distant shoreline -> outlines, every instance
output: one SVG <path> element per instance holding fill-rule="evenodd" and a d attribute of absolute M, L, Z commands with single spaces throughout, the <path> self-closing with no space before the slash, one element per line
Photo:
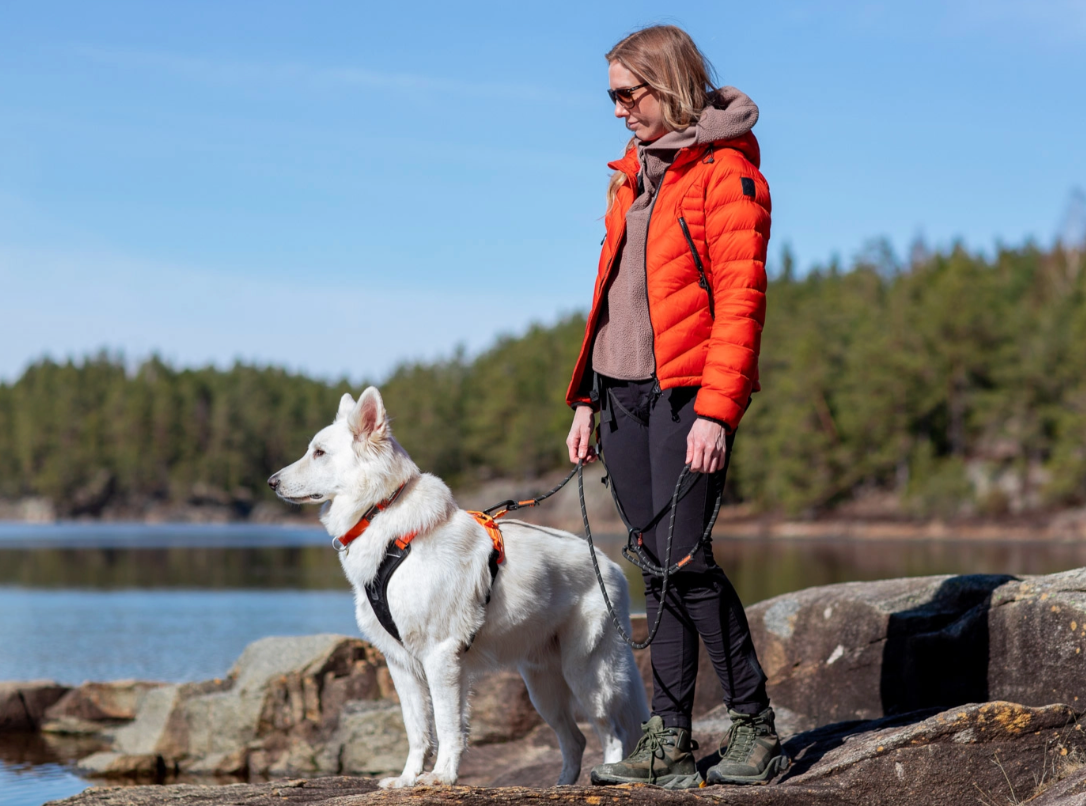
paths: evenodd
<path fill-rule="evenodd" d="M 1035 541 L 1066 542 L 1086 539 L 1086 507 L 1002 515 L 976 515 L 942 519 L 913 519 L 902 513 L 902 501 L 891 493 L 876 493 L 846 503 L 834 511 L 808 518 L 798 518 L 755 512 L 748 503 L 722 506 L 713 536 L 719 539 L 759 540 L 942 541 L 979 541 L 1017 543 Z M 319 506 L 292 506 L 276 501 L 261 501 L 246 507 L 224 500 L 205 500 L 174 503 L 152 500 L 106 506 L 97 515 L 63 516 L 49 499 L 26 498 L 19 501 L 0 501 L 0 523 L 41 523 L 232 524 L 307 527 L 319 527 Z M 458 504 L 465 509 L 485 509 L 503 500 L 526 500 L 555 485 L 567 474 L 559 470 L 534 479 L 498 478 L 454 492 Z M 510 517 L 578 533 L 584 532 L 575 479 L 566 488 L 539 507 L 519 510 Z M 595 463 L 584 470 L 584 494 L 594 535 L 625 535 L 626 528 L 618 517 L 609 491 L 601 482 L 604 469 Z"/>
<path fill-rule="evenodd" d="M 966 541 L 1015 543 L 1030 542 L 1068 542 L 1086 539 L 1086 508 L 1050 513 L 1030 519 L 1025 517 L 914 521 L 889 518 L 869 518 L 828 516 L 810 519 L 795 519 L 766 515 L 752 515 L 741 505 L 722 508 L 714 533 L 716 539 L 793 541 L 830 540 L 867 541 Z M 285 512 L 277 517 L 243 518 L 205 510 L 201 507 L 171 507 L 173 517 L 164 517 L 162 512 L 154 512 L 148 517 L 132 517 L 130 513 L 109 513 L 102 517 L 50 518 L 13 516 L 13 506 L 0 504 L 0 526 L 56 526 L 86 524 L 189 526 L 250 526 L 320 528 L 317 508 L 296 513 Z M 584 532 L 580 516 L 572 518 L 566 507 L 515 513 L 519 519 L 578 533 Z M 625 528 L 612 513 L 592 513 L 591 520 L 594 535 L 625 534 Z M 467 508 L 480 505 L 468 496 L 460 501 Z"/>
<path fill-rule="evenodd" d="M 815 520 L 753 519 L 718 524 L 714 531 L 714 537 L 721 538 L 791 540 L 819 540 L 842 539 L 862 541 L 913 540 L 924 541 L 976 541 L 1012 543 L 1038 541 L 1069 542 L 1086 539 L 1086 518 L 1077 518 L 1072 521 L 1052 523 L 1029 525 L 992 520 L 906 522 L 890 520 L 857 520 L 828 518 Z"/>

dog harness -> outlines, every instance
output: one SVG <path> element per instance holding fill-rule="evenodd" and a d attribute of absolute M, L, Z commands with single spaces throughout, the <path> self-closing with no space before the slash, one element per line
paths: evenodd
<path fill-rule="evenodd" d="M 373 579 L 365 585 L 366 596 L 380 624 L 393 638 L 402 643 L 400 633 L 389 609 L 387 597 L 387 586 L 393 574 L 410 553 L 410 543 L 420 533 L 416 530 L 401 536 L 390 543 Z M 505 558 L 503 536 L 494 518 L 485 512 L 469 511 L 476 521 L 485 528 L 492 542 L 493 547 L 488 560 L 491 583 L 486 595 L 484 606 L 489 603 L 498 568 Z M 359 537 L 369 526 L 374 517 L 389 506 L 398 498 L 405 486 L 405 481 L 392 495 L 370 508 L 345 535 L 333 539 L 333 546 L 337 551 L 348 552 L 350 543 Z M 464 650 L 469 649 L 474 639 L 473 635 Z"/>

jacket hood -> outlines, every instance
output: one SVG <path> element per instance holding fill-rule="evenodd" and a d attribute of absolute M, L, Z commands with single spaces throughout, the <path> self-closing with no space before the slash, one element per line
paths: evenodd
<path fill-rule="evenodd" d="M 735 87 L 727 86 L 719 89 L 710 95 L 711 104 L 703 110 L 696 125 L 696 143 L 702 144 L 739 138 L 750 132 L 759 118 L 759 109 L 751 98 Z"/>
<path fill-rule="evenodd" d="M 710 94 L 710 104 L 702 111 L 696 124 L 685 129 L 668 132 L 657 140 L 647 143 L 631 140 L 628 150 L 622 159 L 609 163 L 609 167 L 626 171 L 629 175 L 635 175 L 640 167 L 640 157 L 647 153 L 661 155 L 669 162 L 681 149 L 723 141 L 735 141 L 745 138 L 752 141 L 751 131 L 759 117 L 759 108 L 750 97 L 735 87 L 725 86 Z M 756 143 L 737 144 L 756 165 L 759 161 Z"/>

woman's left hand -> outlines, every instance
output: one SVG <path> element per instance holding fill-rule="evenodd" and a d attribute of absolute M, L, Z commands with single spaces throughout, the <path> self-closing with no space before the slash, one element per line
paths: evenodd
<path fill-rule="evenodd" d="M 718 423 L 698 417 L 694 423 L 688 435 L 686 461 L 690 466 L 691 472 L 714 473 L 723 468 L 726 455 L 726 429 Z"/>

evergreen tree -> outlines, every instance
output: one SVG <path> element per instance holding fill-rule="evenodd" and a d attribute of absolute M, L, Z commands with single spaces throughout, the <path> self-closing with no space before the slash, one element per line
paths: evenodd
<path fill-rule="evenodd" d="M 874 242 L 844 272 L 835 265 L 798 277 L 789 251 L 769 287 L 767 321 L 762 343 L 761 386 L 742 425 L 731 473 L 731 497 L 750 501 L 763 511 L 818 514 L 873 488 L 896 491 L 916 515 L 1003 512 L 1012 489 L 1031 506 L 1086 504 L 1086 274 L 1077 251 L 1002 248 L 990 261 L 958 246 L 936 255 L 917 245 L 903 266 L 884 242 Z M 0 384 L 0 497 L 45 496 L 72 514 L 111 502 L 271 496 L 264 479 L 299 456 L 313 433 L 332 420 L 342 393 L 361 393 L 344 381 L 329 384 L 275 368 L 238 364 L 229 369 L 175 369 L 155 355 L 130 372 L 123 356 L 101 353 L 78 363 L 36 362 L 13 384 Z M 565 440 L 572 416 L 563 399 L 586 321 L 575 314 L 550 327 L 532 326 L 522 337 L 507 336 L 470 361 L 461 349 L 445 360 L 400 365 L 381 385 L 398 437 L 420 466 L 460 486 L 493 476 L 533 477 L 566 464 Z"/>

